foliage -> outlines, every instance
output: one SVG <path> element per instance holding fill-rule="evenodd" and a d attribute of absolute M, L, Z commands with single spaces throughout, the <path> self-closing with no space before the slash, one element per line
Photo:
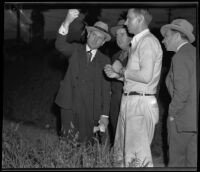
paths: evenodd
<path fill-rule="evenodd" d="M 76 140 L 68 140 L 68 141 L 57 138 L 57 139 L 53 141 L 49 139 L 45 135 L 37 140 L 36 142 L 32 142 L 24 137 L 20 134 L 18 129 L 19 125 L 9 125 L 10 127 L 3 128 L 2 153 L 2 168 L 63 168 L 92 168 L 113 167 L 111 154 L 106 146 L 107 145 L 100 145 L 97 139 L 94 145 L 76 144 Z"/>
<path fill-rule="evenodd" d="M 94 144 L 90 144 L 78 143 L 76 139 L 72 139 L 64 140 L 57 137 L 57 139 L 49 139 L 50 135 L 44 133 L 43 137 L 37 138 L 33 137 L 32 140 L 27 139 L 21 132 L 19 123 L 8 123 L 7 127 L 3 126 L 2 145 L 2 169 L 15 168 L 109 168 L 118 167 L 120 163 L 117 161 L 117 157 L 112 148 L 110 149 L 107 143 L 100 144 L 96 138 L 93 139 L 95 140 Z M 137 167 L 137 162 L 141 162 L 136 158 L 131 163 L 131 167 Z"/>

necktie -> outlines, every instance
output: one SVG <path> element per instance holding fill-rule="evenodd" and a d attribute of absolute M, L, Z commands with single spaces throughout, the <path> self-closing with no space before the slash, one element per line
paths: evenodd
<path fill-rule="evenodd" d="M 89 50 L 88 52 L 87 50 L 87 63 L 89 63 L 91 59 L 92 55 L 91 51 L 93 50 Z"/>

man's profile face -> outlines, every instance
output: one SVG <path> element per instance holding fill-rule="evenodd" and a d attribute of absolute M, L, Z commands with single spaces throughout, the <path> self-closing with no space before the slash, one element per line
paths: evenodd
<path fill-rule="evenodd" d="M 162 42 L 164 45 L 167 51 L 176 51 L 176 42 L 177 36 L 176 38 L 177 33 L 174 32 L 170 29 L 169 29 L 165 32 L 164 37 L 164 38 Z"/>
<path fill-rule="evenodd" d="M 92 49 L 97 49 L 105 43 L 105 35 L 102 33 L 98 31 L 94 30 L 95 31 L 90 31 L 88 34 L 87 38 L 87 42 L 88 46 Z"/>
<path fill-rule="evenodd" d="M 127 17 L 125 24 L 125 26 L 126 24 L 129 32 L 129 33 L 133 34 L 137 34 L 138 26 L 139 24 L 138 17 L 131 8 L 128 12 Z"/>

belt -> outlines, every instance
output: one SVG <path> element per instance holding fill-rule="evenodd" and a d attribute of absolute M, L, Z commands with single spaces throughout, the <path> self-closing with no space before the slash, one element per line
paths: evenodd
<path fill-rule="evenodd" d="M 131 95 L 135 95 L 146 96 L 155 96 L 157 94 L 150 94 L 140 93 L 133 91 L 135 92 L 123 93 L 125 96 Z"/>

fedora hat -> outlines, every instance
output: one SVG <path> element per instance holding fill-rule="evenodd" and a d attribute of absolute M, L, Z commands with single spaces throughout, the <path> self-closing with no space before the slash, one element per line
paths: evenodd
<path fill-rule="evenodd" d="M 192 32 L 193 32 L 193 28 L 192 24 L 187 21 L 188 20 L 182 19 L 178 19 L 174 20 L 170 23 L 172 24 L 167 24 L 161 27 L 161 31 L 160 29 L 162 36 L 163 34 L 163 37 L 168 29 L 173 29 L 178 31 L 184 34 L 185 35 L 186 35 L 190 42 L 191 43 L 195 41 L 195 38 Z"/>
<path fill-rule="evenodd" d="M 117 35 L 116 34 L 116 31 L 119 29 L 124 27 L 125 20 L 122 19 L 118 21 L 117 25 L 111 28 L 110 31 L 113 36 Z"/>
<path fill-rule="evenodd" d="M 110 41 L 111 39 L 111 37 L 108 31 L 108 25 L 105 23 L 101 21 L 97 21 L 93 26 L 86 26 L 86 28 L 88 32 L 96 30 L 94 31 L 98 31 L 105 35 L 106 39 L 106 41 Z"/>

